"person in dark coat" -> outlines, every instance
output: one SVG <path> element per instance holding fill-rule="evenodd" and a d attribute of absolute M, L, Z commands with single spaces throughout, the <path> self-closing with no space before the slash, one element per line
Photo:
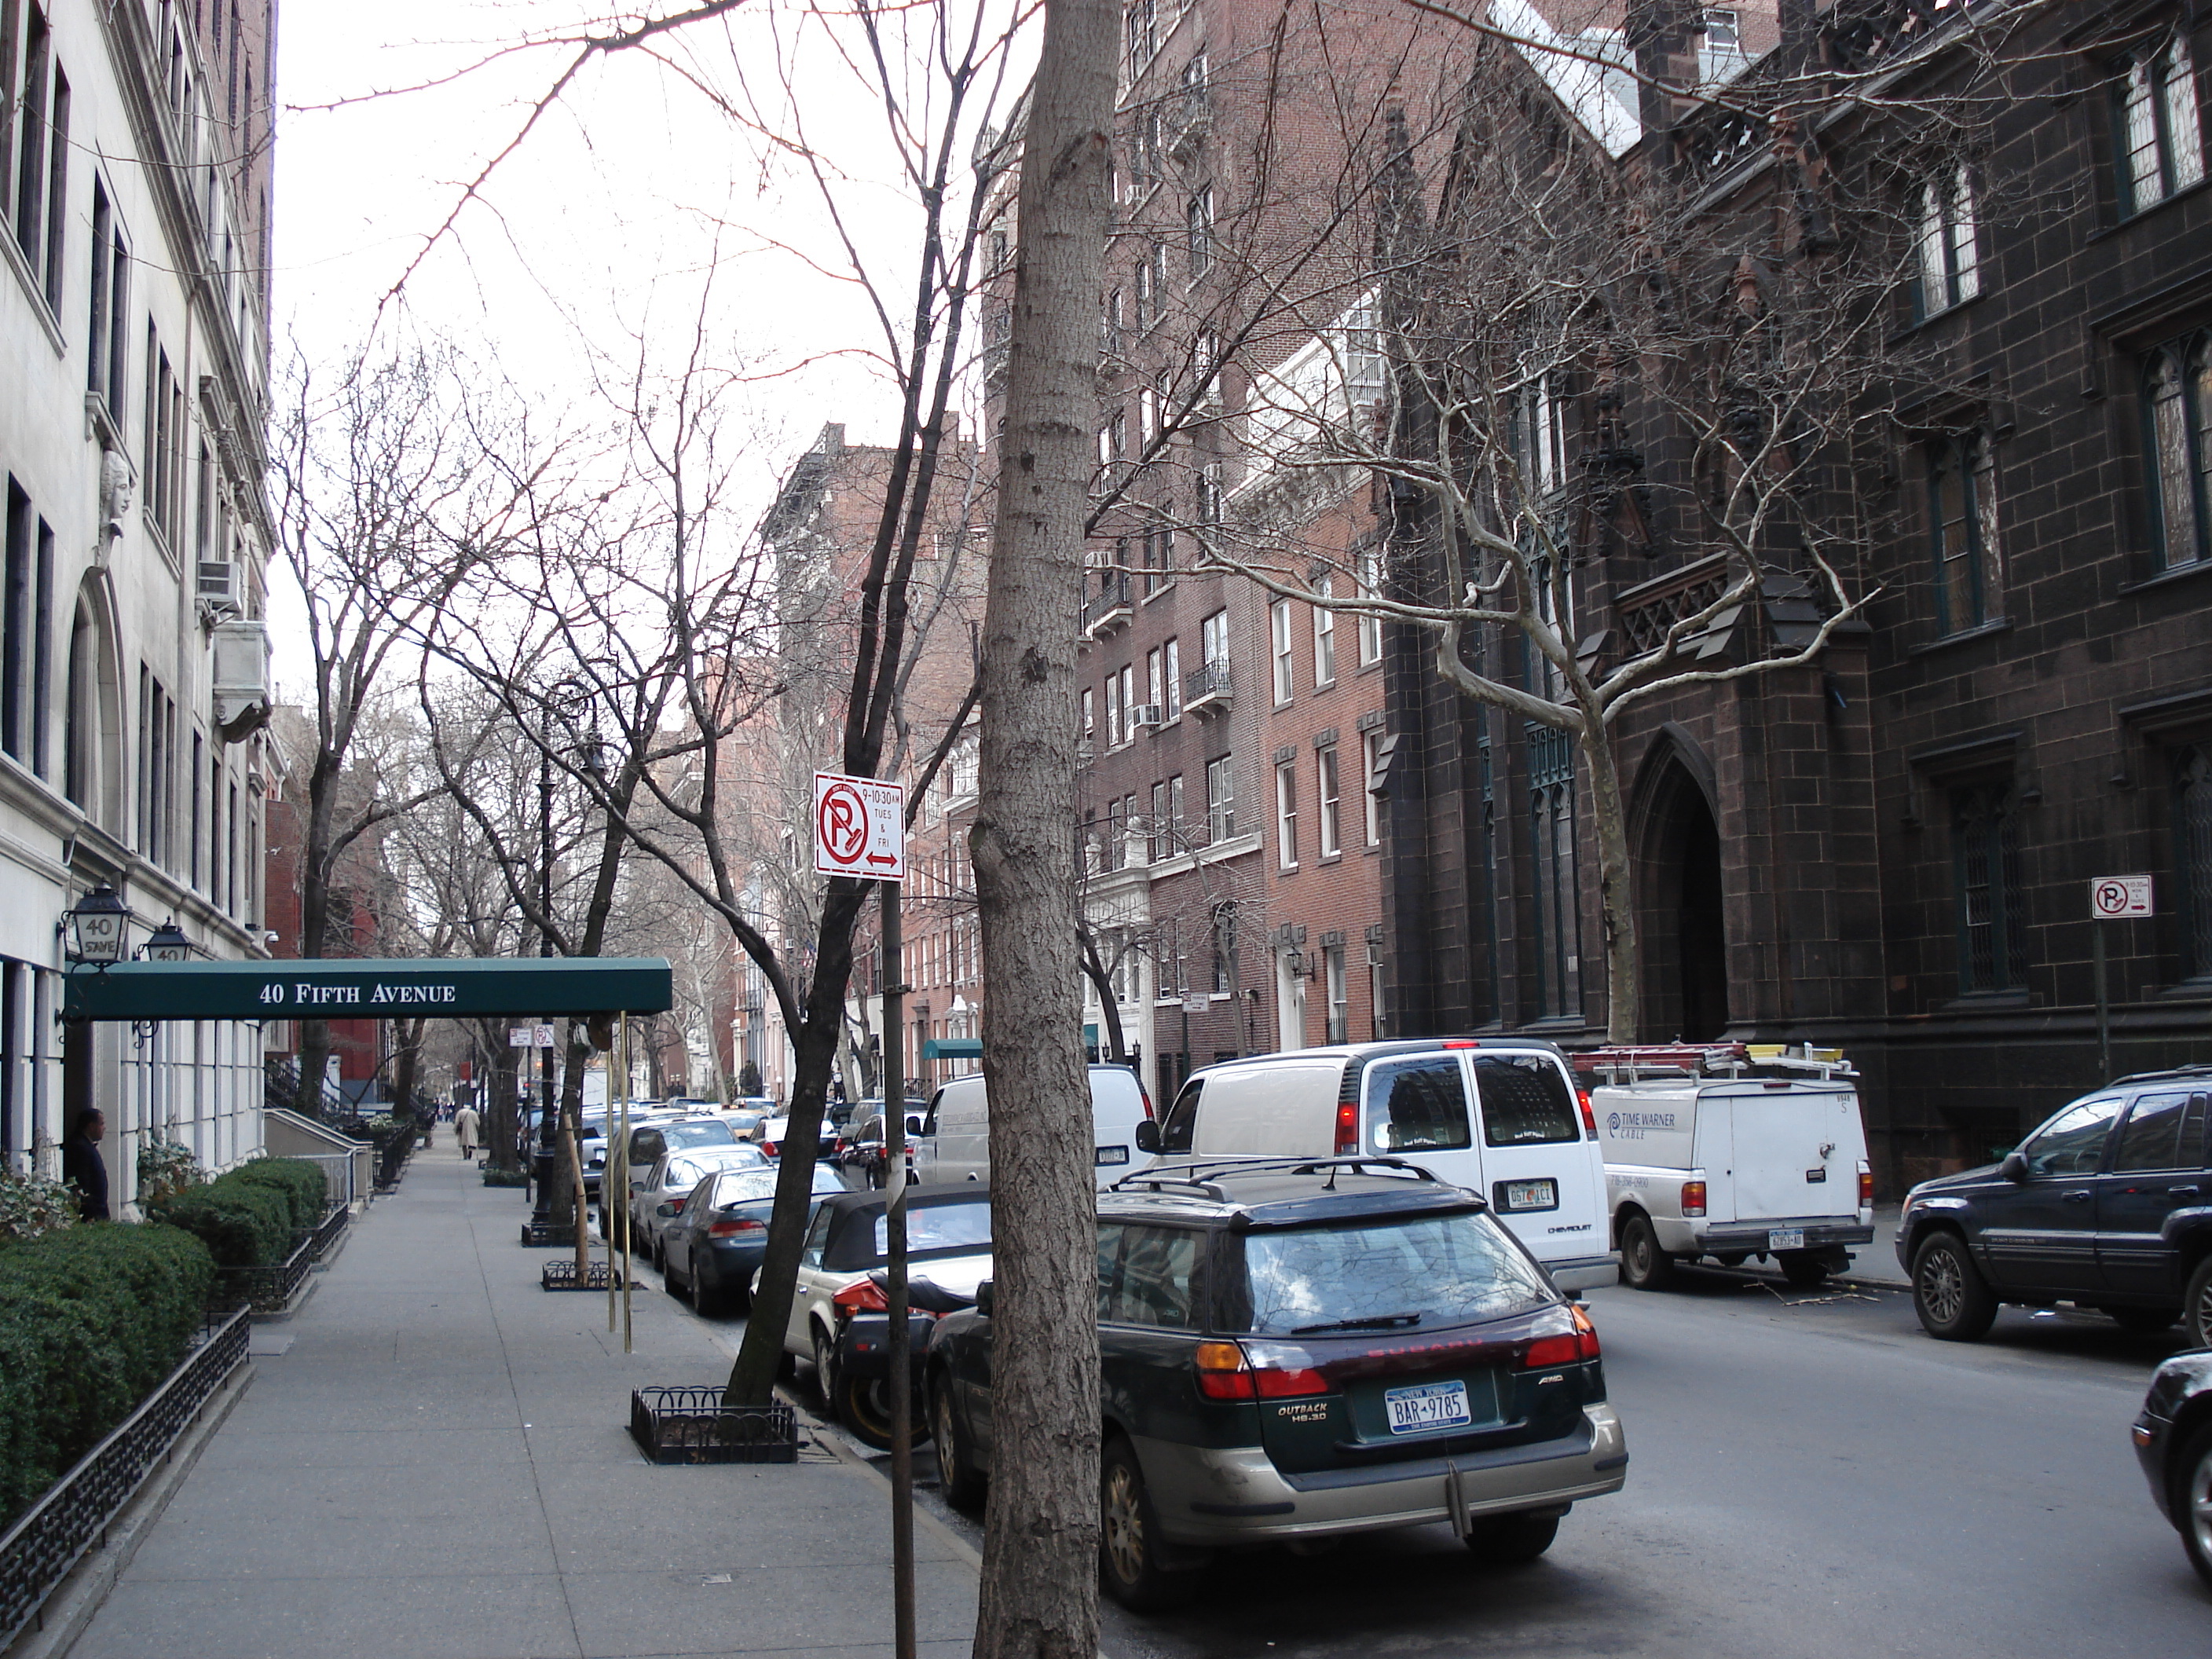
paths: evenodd
<path fill-rule="evenodd" d="M 88 1220 L 111 1220 L 108 1176 L 99 1145 L 104 1136 L 104 1116 L 97 1109 L 88 1109 L 80 1114 L 74 1129 L 63 1143 L 63 1179 L 76 1189 L 81 1218 Z"/>

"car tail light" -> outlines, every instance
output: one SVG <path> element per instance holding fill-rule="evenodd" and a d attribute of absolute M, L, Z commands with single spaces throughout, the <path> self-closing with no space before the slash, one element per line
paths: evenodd
<path fill-rule="evenodd" d="M 1356 1101 L 1341 1101 L 1338 1105 L 1336 1116 L 1335 1153 L 1339 1156 L 1356 1155 L 1359 1150 L 1358 1127 L 1358 1108 Z"/>
<path fill-rule="evenodd" d="M 1595 1327 L 1586 1310 L 1577 1304 L 1569 1307 L 1574 1327 L 1572 1332 L 1536 1339 L 1529 1345 L 1522 1362 L 1524 1369 L 1550 1369 L 1601 1358 L 1601 1348 Z"/>
<path fill-rule="evenodd" d="M 780 1155 L 780 1142 L 764 1141 L 761 1145 L 761 1149 L 765 1156 L 773 1158 Z"/>
<path fill-rule="evenodd" d="M 1146 1119 L 1153 1119 L 1157 1116 L 1148 1092 L 1139 1085 L 1140 1101 Z"/>
<path fill-rule="evenodd" d="M 1680 1190 L 1680 1214 L 1686 1218 L 1703 1218 L 1707 1212 L 1707 1184 L 1703 1179 L 1683 1182 Z"/>
<path fill-rule="evenodd" d="M 831 1298 L 833 1304 L 849 1315 L 865 1312 L 888 1312 L 889 1303 L 884 1292 L 870 1279 L 864 1279 L 835 1293 Z"/>
<path fill-rule="evenodd" d="M 1445 1049 L 1470 1049 L 1478 1048 L 1481 1046 L 1479 1039 L 1455 1038 L 1443 1040 L 1439 1046 Z"/>
<path fill-rule="evenodd" d="M 1874 1202 L 1874 1177 L 1868 1164 L 1861 1162 L 1857 1174 L 1857 1205 L 1862 1209 L 1872 1208 Z"/>
<path fill-rule="evenodd" d="M 752 1234 L 764 1234 L 767 1230 L 766 1224 L 757 1219 L 741 1218 L 723 1218 L 712 1223 L 707 1230 L 708 1238 L 727 1238 Z"/>
<path fill-rule="evenodd" d="M 1320 1371 L 1301 1363 L 1309 1357 L 1301 1349 L 1259 1345 L 1251 1352 L 1235 1342 L 1200 1343 L 1195 1354 L 1200 1393 L 1206 1399 L 1231 1401 L 1299 1397 L 1328 1393 L 1330 1385 Z"/>
<path fill-rule="evenodd" d="M 1587 1089 L 1577 1087 L 1576 1096 L 1585 1134 L 1588 1139 L 1595 1140 L 1598 1136 L 1590 1093 Z"/>

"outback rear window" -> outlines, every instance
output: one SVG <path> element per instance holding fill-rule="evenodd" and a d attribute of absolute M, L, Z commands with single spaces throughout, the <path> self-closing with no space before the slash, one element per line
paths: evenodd
<path fill-rule="evenodd" d="M 1479 1212 L 1381 1219 L 1354 1225 L 1255 1232 L 1243 1236 L 1241 1270 L 1226 1273 L 1218 1311 L 1224 1330 L 1265 1335 L 1316 1334 L 1334 1328 L 1439 1328 L 1505 1316 L 1556 1299 L 1543 1277 L 1492 1218 Z"/>
<path fill-rule="evenodd" d="M 908 1254 L 916 1256 L 931 1252 L 950 1253 L 988 1249 L 991 1242 L 989 1202 L 977 1201 L 909 1208 L 907 1224 Z M 888 1250 L 888 1218 L 880 1215 L 875 1218 L 873 1238 L 876 1258 L 882 1259 Z"/>
<path fill-rule="evenodd" d="M 1486 1146 L 1503 1146 L 1579 1141 L 1583 1133 L 1578 1115 L 1559 1064 L 1548 1055 L 1476 1055 L 1474 1060 Z"/>
<path fill-rule="evenodd" d="M 731 1144 L 736 1138 L 728 1124 L 718 1120 L 670 1125 L 660 1132 L 669 1149 L 687 1149 L 711 1145 Z"/>

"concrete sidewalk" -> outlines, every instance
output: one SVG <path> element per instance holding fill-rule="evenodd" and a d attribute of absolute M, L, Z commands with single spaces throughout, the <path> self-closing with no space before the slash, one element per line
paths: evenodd
<path fill-rule="evenodd" d="M 483 1188 L 474 1168 L 435 1150 L 418 1154 L 400 1192 L 365 1213 L 320 1291 L 293 1322 L 258 1328 L 252 1382 L 71 1652 L 78 1659 L 647 1659 L 653 1656 L 889 1654 L 891 1638 L 889 1492 L 879 1478 L 812 1443 L 795 1467 L 654 1468 L 642 1460 L 627 1435 L 629 1391 L 642 1384 L 714 1382 L 727 1373 L 731 1328 L 703 1325 L 655 1288 L 635 1291 L 636 1352 L 608 1333 L 605 1295 L 542 1291 L 538 1274 L 550 1253 L 519 1248 L 521 1194 Z M 965 1653 L 972 1635 L 976 1580 L 965 1547 L 925 1524 L 917 1528 L 919 1628 L 924 1653 Z"/>

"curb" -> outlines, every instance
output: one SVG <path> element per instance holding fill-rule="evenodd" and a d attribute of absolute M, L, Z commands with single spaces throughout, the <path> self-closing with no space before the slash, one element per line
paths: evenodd
<path fill-rule="evenodd" d="M 161 1468 L 107 1528 L 103 1543 L 87 1555 L 44 1602 L 35 1626 L 0 1654 L 0 1659 L 64 1659 L 104 1603 L 115 1583 L 194 1467 L 200 1455 L 252 1384 L 256 1370 L 249 1359 L 200 1407 L 190 1426 L 172 1447 Z"/>
<path fill-rule="evenodd" d="M 814 1443 L 827 1449 L 842 1465 L 879 1486 L 888 1498 L 892 1488 L 888 1478 L 857 1450 L 834 1427 L 816 1418 L 804 1403 L 779 1384 L 775 1394 L 779 1400 L 789 1405 L 811 1431 Z M 983 1564 L 981 1555 L 973 1546 L 924 1507 L 915 1504 L 912 1511 L 915 1526 L 927 1530 L 950 1550 L 957 1559 L 980 1575 Z M 0 1659 L 16 1659 L 10 1654 Z"/>

